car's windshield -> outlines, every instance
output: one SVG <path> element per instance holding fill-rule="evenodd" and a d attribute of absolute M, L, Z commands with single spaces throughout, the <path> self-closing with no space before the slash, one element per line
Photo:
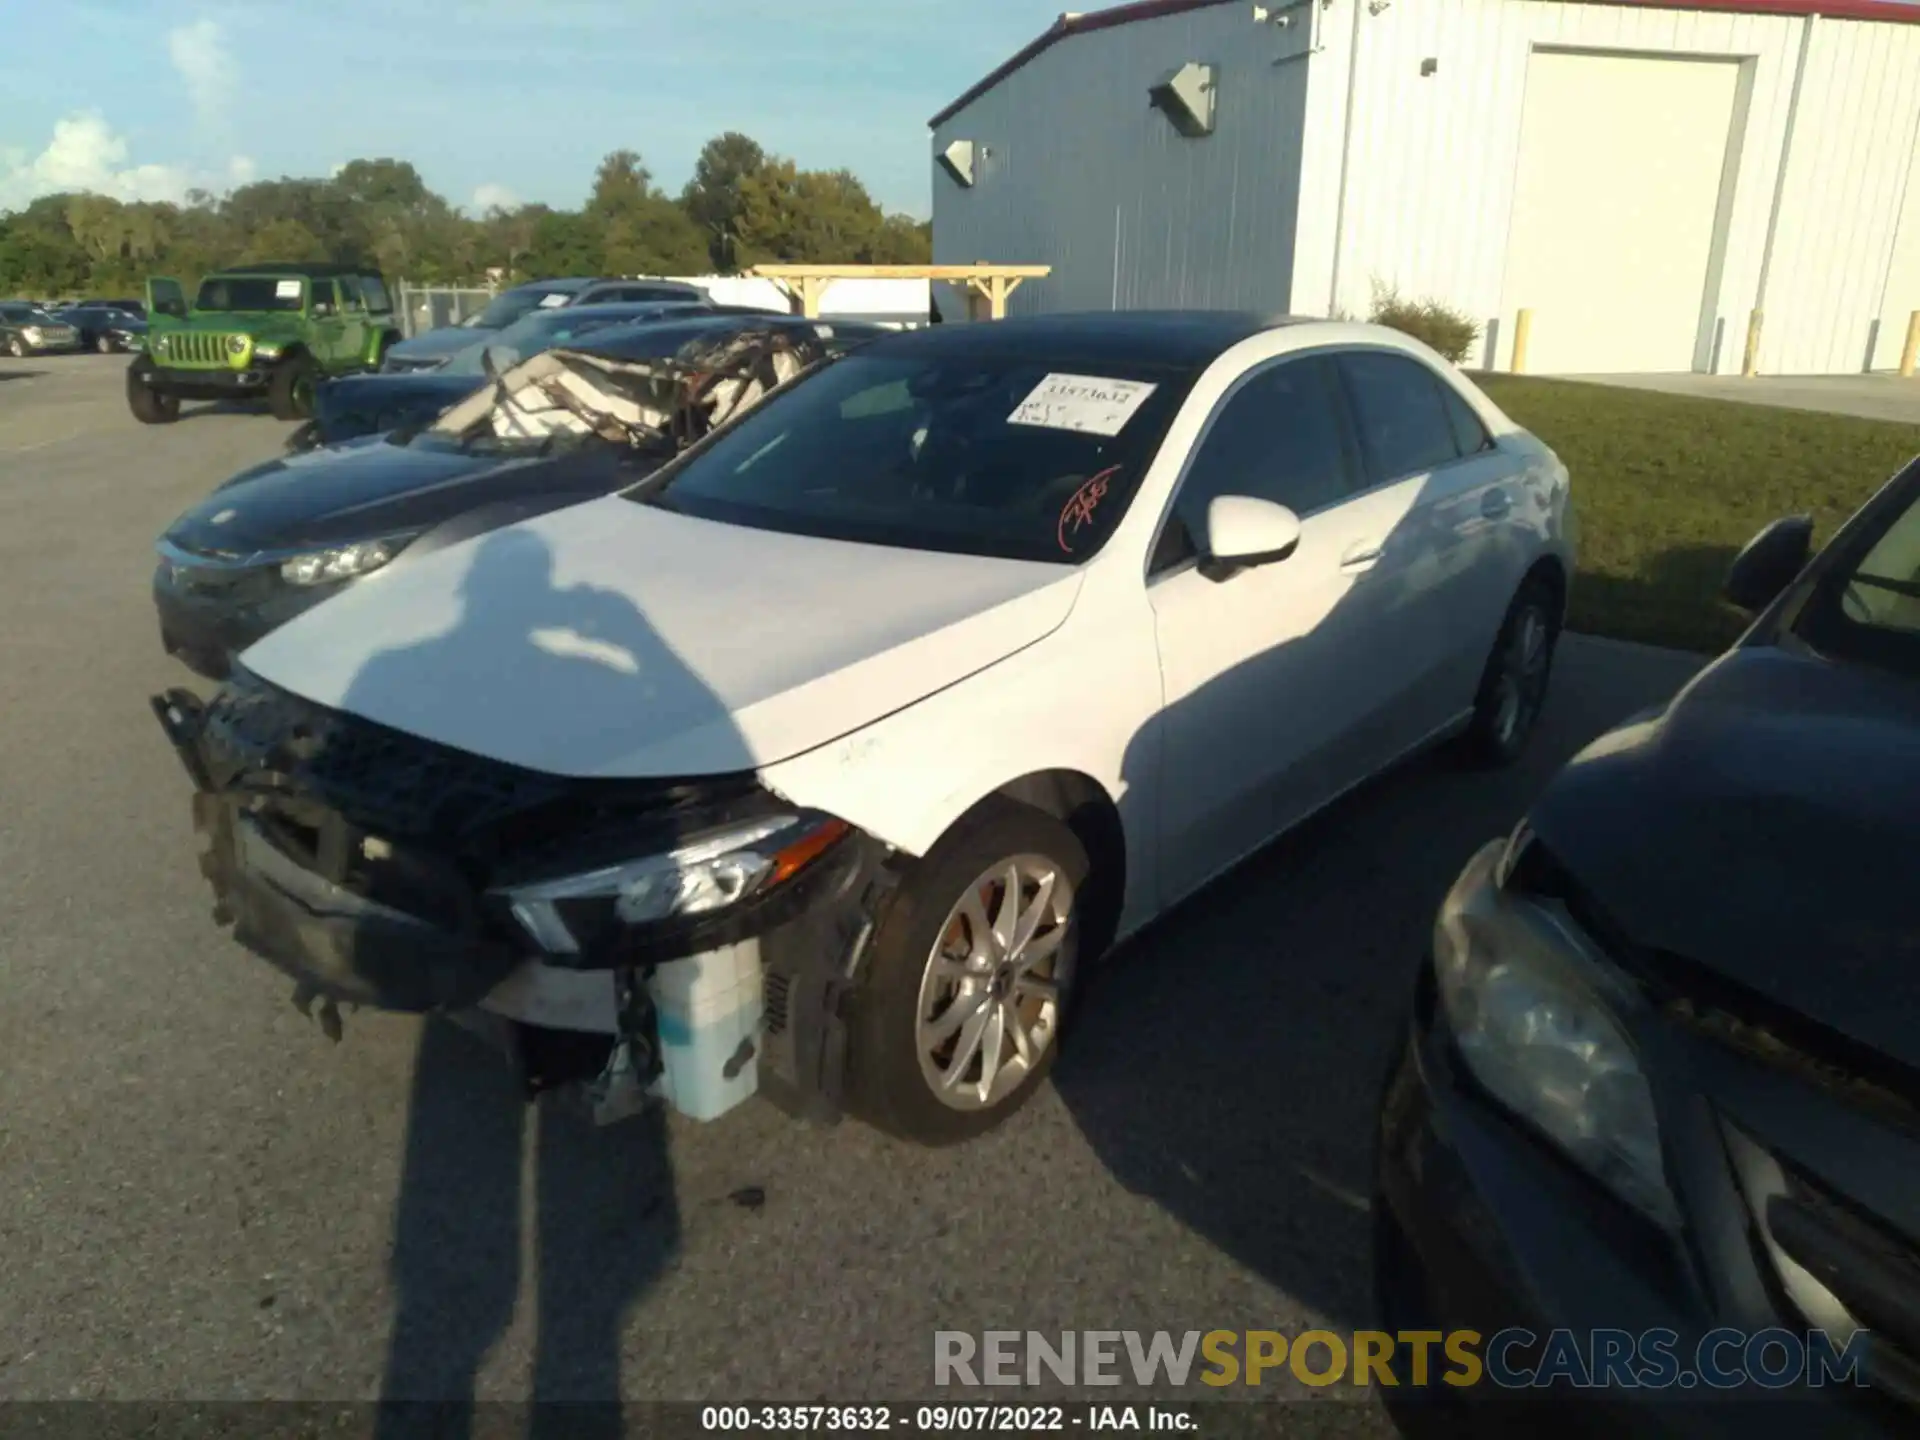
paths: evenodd
<path fill-rule="evenodd" d="M 1885 666 L 1920 677 L 1920 468 L 1907 480 L 1907 503 L 1855 551 L 1857 558 L 1836 566 L 1821 581 L 1804 612 L 1799 627 L 1806 639 L 1835 656 Z"/>
<path fill-rule="evenodd" d="M 38 318 L 43 314 L 37 307 L 18 303 L 0 303 L 0 317 L 10 321 L 23 321 Z"/>
<path fill-rule="evenodd" d="M 638 502 L 745 526 L 877 544 L 1072 564 L 1090 558 L 1112 534 L 1192 377 L 1188 371 L 1128 364 L 1054 363 L 1022 354 L 989 355 L 930 352 L 922 355 L 848 355 L 755 410 L 628 496 Z"/>
<path fill-rule="evenodd" d="M 534 310 L 564 306 L 572 297 L 572 291 L 531 288 L 510 290 L 497 296 L 489 303 L 473 323 L 475 328 L 502 329 Z"/>
<path fill-rule="evenodd" d="M 298 312 L 302 308 L 305 286 L 300 278 L 265 276 L 216 276 L 202 282 L 193 308 L 199 311 L 224 312 Z"/>

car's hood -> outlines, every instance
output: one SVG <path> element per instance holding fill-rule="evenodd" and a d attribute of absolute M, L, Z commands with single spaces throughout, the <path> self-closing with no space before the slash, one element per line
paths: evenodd
<path fill-rule="evenodd" d="M 662 777 L 729 773 L 774 763 L 836 739 L 975 673 L 1045 636 L 1065 619 L 1079 586 L 1079 572 L 1056 565 L 915 551 L 788 535 L 691 518 L 610 496 L 540 517 L 386 570 L 300 617 L 244 652 L 242 663 L 266 680 L 310 699 L 419 736 L 519 766 L 573 776 Z"/>
<path fill-rule="evenodd" d="M 507 458 L 455 449 L 391 443 L 384 437 L 371 437 L 266 462 L 245 472 L 181 515 L 166 532 L 168 542 L 195 553 L 229 555 L 324 546 L 422 529 L 475 506 L 518 492 L 546 487 L 564 488 L 577 495 L 612 489 L 622 481 L 615 468 L 621 452 L 610 446 L 594 446 L 560 456 Z"/>
<path fill-rule="evenodd" d="M 391 347 L 387 353 L 390 358 L 414 362 L 436 358 L 445 358 L 487 339 L 491 331 L 474 327 L 444 327 L 400 342 Z"/>
<path fill-rule="evenodd" d="M 1595 903 L 1638 944 L 1699 966 L 1898 1060 L 1920 1066 L 1920 699 L 1920 683 L 1762 645 L 1734 650 L 1696 678 L 1661 715 L 1602 736 L 1552 783 L 1533 814 L 1536 833 Z"/>
<path fill-rule="evenodd" d="M 294 314 L 260 311 L 195 311 L 185 320 L 167 319 L 162 327 L 165 332 L 191 331 L 218 334 L 245 333 L 257 339 L 270 335 L 294 335 L 300 331 L 300 317 Z"/>

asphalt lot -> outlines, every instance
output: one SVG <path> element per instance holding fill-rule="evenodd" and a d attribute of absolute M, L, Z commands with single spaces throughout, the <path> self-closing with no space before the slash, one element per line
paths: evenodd
<path fill-rule="evenodd" d="M 1053 1085 L 1009 1126 L 973 1147 L 927 1154 L 848 1125 L 812 1131 L 756 1102 L 715 1125 L 639 1120 L 599 1132 L 562 1109 L 526 1112 L 497 1061 L 465 1037 L 396 1017 L 353 1015 L 337 1048 L 291 1007 L 287 985 L 215 932 L 191 846 L 186 783 L 145 705 L 151 692 L 189 679 L 161 654 L 147 594 L 151 541 L 176 512 L 242 464 L 275 454 L 289 429 L 262 414 L 200 411 L 167 428 L 137 426 L 120 396 L 124 357 L 0 361 L 0 1194 L 0 1399 L 285 1399 L 603 1397 L 789 1401 L 929 1398 L 935 1329 L 1351 1328 L 1369 1323 L 1366 1220 L 1372 1106 L 1436 902 L 1470 850 L 1510 824 L 1555 765 L 1608 724 L 1672 691 L 1690 658 L 1575 638 L 1564 649 L 1545 730 L 1527 766 L 1492 778 L 1418 761 L 1271 848 L 1113 961 L 1095 980 Z M 1314 1393 L 1348 1434 L 1389 1434 L 1384 1416 L 1352 1390 Z"/>

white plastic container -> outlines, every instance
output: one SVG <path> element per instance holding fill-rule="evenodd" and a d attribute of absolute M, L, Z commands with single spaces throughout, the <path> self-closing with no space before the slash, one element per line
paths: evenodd
<path fill-rule="evenodd" d="M 757 940 L 750 940 L 701 955 L 658 965 L 647 985 L 655 1008 L 663 1066 L 659 1089 L 674 1108 L 694 1119 L 712 1120 L 743 1103 L 756 1092 L 763 1003 L 762 969 Z"/>

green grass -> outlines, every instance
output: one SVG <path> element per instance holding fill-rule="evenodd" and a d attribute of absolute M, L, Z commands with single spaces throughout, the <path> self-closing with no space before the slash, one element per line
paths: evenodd
<path fill-rule="evenodd" d="M 1920 426 L 1551 380 L 1485 374 L 1475 378 L 1503 410 L 1554 448 L 1569 469 L 1579 524 L 1579 562 L 1568 624 L 1578 631 L 1699 651 L 1723 649 L 1744 627 L 1745 618 L 1718 598 L 1727 565 L 1755 531 L 1781 515 L 1811 512 L 1818 544 L 1920 450 Z"/>

